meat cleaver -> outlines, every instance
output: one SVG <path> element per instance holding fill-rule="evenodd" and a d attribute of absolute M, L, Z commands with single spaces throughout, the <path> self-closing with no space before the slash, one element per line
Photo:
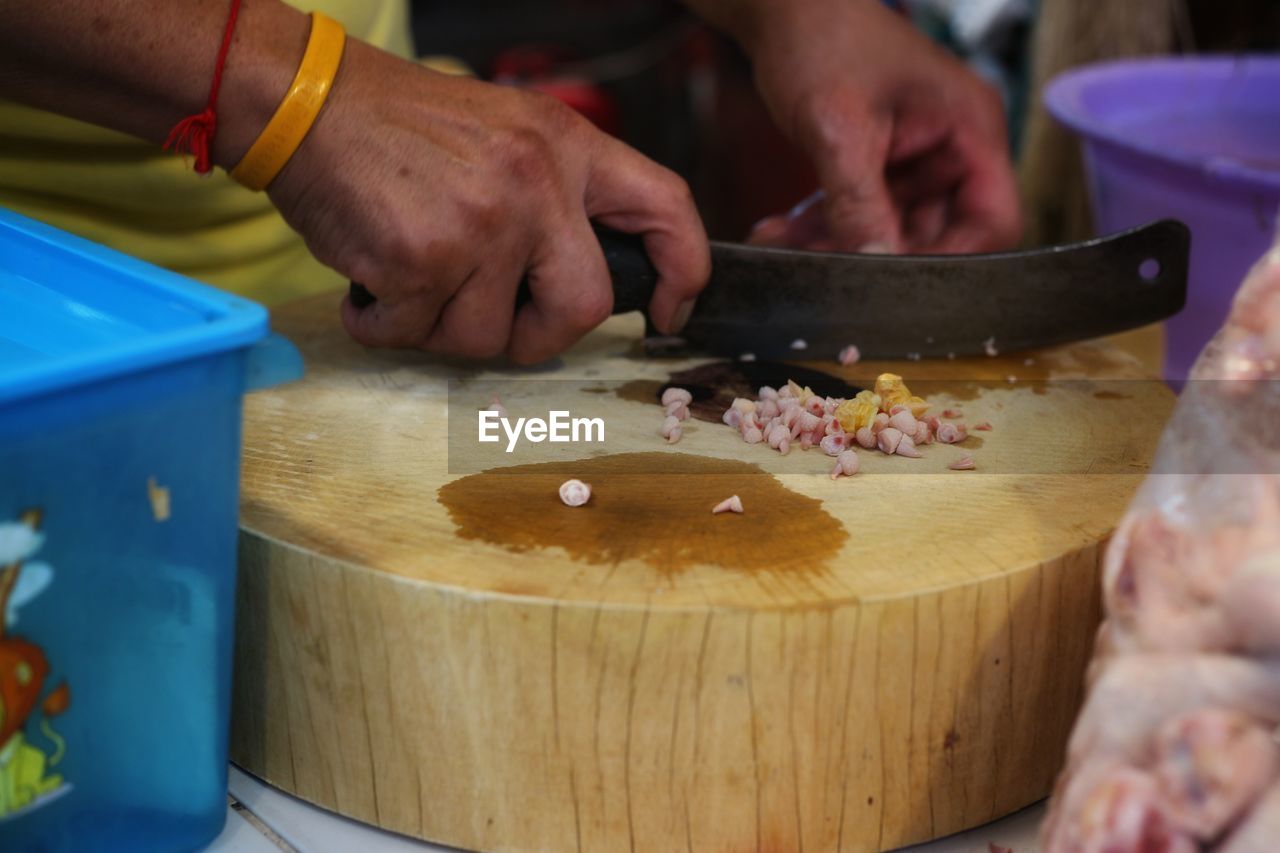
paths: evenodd
<path fill-rule="evenodd" d="M 1185 305 L 1190 229 L 1176 220 L 1163 220 L 1112 235 L 1073 244 L 1016 252 L 970 255 L 895 256 L 815 252 L 711 242 L 712 275 L 676 345 L 734 358 L 749 353 L 760 358 L 797 358 L 804 351 L 831 358 L 845 345 L 857 345 L 863 357 L 888 359 L 982 354 L 993 347 L 1003 351 L 1062 344 L 1134 328 L 1175 315 Z M 615 314 L 646 309 L 658 276 L 637 236 L 595 228 L 613 278 Z M 360 308 L 376 298 L 360 284 L 351 283 L 351 301 Z M 529 299 L 527 285 L 521 286 L 518 303 Z"/>

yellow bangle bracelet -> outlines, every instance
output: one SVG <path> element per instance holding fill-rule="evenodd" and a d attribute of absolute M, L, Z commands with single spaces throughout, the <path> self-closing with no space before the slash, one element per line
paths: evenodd
<path fill-rule="evenodd" d="M 267 125 L 242 159 L 229 173 L 233 179 L 256 192 L 265 189 L 287 163 L 308 133 L 326 100 L 341 61 L 345 43 L 345 32 L 339 23 L 321 13 L 313 12 L 309 38 L 301 63 L 289 89 Z"/>

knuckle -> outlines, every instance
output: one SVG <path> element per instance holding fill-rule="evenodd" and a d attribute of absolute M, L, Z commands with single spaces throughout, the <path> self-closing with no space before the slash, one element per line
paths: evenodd
<path fill-rule="evenodd" d="M 539 186 L 545 184 L 555 176 L 555 151 L 549 139 L 542 133 L 530 127 L 517 127 L 497 134 L 496 143 L 499 149 L 500 158 L 508 175 L 523 184 Z"/>
<path fill-rule="evenodd" d="M 694 209 L 694 199 L 692 191 L 688 183 L 680 176 L 671 170 L 663 169 L 662 192 L 667 201 L 673 208 Z"/>
<path fill-rule="evenodd" d="M 553 130 L 565 131 L 577 128 L 582 120 L 580 114 L 555 97 L 542 92 L 530 92 L 530 107 L 536 110 L 540 120 Z"/>
<path fill-rule="evenodd" d="M 872 107 L 864 91 L 846 84 L 836 84 L 828 87 L 819 87 L 797 99 L 791 119 L 793 139 L 808 140 L 810 145 L 828 154 L 838 151 L 849 144 L 850 138 L 865 131 L 866 118 Z"/>
<path fill-rule="evenodd" d="M 413 225 L 404 218 L 394 217 L 387 220 L 378 231 L 376 253 L 383 267 L 393 269 L 401 268 L 418 269 L 427 265 L 429 261 L 427 242 Z"/>
<path fill-rule="evenodd" d="M 825 211 L 829 219 L 842 222 L 853 221 L 860 221 L 868 218 L 869 214 L 867 208 L 871 200 L 872 194 L 867 188 L 864 182 L 857 182 L 828 197 Z"/>
<path fill-rule="evenodd" d="M 601 288 L 590 288 L 581 294 L 575 304 L 575 309 L 573 313 L 574 325 L 580 330 L 589 330 L 596 327 L 611 315 L 613 307 L 613 295 L 611 289 Z"/>
<path fill-rule="evenodd" d="M 484 235 L 488 239 L 510 227 L 509 212 L 495 195 L 485 194 L 469 194 L 458 199 L 459 218 L 463 222 L 467 233 Z"/>

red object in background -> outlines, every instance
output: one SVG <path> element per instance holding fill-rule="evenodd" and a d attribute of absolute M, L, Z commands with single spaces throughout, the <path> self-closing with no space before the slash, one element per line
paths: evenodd
<path fill-rule="evenodd" d="M 557 69 L 565 59 L 554 47 L 538 47 L 526 46 L 505 51 L 496 58 L 493 65 L 493 81 L 505 85 L 511 85 L 543 93 L 555 98 L 578 112 L 603 131 L 616 136 L 621 132 L 619 109 L 615 99 L 597 83 L 577 77 L 559 75 Z"/>
<path fill-rule="evenodd" d="M 749 66 L 726 39 L 708 29 L 701 30 L 687 47 L 690 67 L 713 80 L 709 87 L 713 92 L 698 118 L 699 167 L 692 180 L 710 237 L 733 241 L 745 239 L 753 225 L 766 216 L 786 211 L 811 194 L 818 187 L 816 174 L 803 154 L 786 138 L 771 118 L 754 85 Z"/>
<path fill-rule="evenodd" d="M 520 45 L 500 52 L 490 66 L 491 81 L 546 93 L 574 109 L 604 131 L 633 145 L 683 174 L 692 186 L 709 233 L 715 239 L 742 240 L 759 218 L 786 210 L 809 195 L 817 187 L 816 176 L 806 159 L 775 126 L 755 90 L 748 65 L 730 43 L 707 27 L 693 27 L 667 56 L 628 81 L 599 82 L 581 74 L 583 57 L 576 51 L 553 43 Z M 623 105 L 635 99 L 638 84 L 666 91 L 666 95 L 640 99 L 645 106 L 683 104 L 683 109 L 646 115 L 623 114 Z M 666 146 L 679 139 L 690 148 L 678 152 Z M 628 138 L 638 133 L 638 118 L 645 138 Z"/>
<path fill-rule="evenodd" d="M 612 98 L 597 86 L 588 81 L 569 78 L 553 78 L 545 80 L 530 81 L 525 87 L 554 97 L 576 110 L 604 132 L 617 136 L 620 132 L 619 112 L 616 104 Z"/>

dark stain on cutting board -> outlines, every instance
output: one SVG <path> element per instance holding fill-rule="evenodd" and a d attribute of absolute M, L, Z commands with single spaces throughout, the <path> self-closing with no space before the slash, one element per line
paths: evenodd
<path fill-rule="evenodd" d="M 596 565 L 612 565 L 628 559 L 643 560 L 664 573 L 677 573 L 696 564 L 710 564 L 733 570 L 799 574 L 820 571 L 839 551 L 849 536 L 841 523 L 823 509 L 822 501 L 794 492 L 755 464 L 676 453 L 649 452 L 610 455 L 575 461 L 543 463 L 493 469 L 454 480 L 437 491 L 461 538 L 494 544 L 516 553 L 560 547 L 572 558 Z M 558 486 L 571 477 L 592 485 L 592 499 L 582 507 L 571 508 L 559 501 Z M 712 515 L 710 508 L 732 494 L 740 495 L 746 513 Z"/>
<path fill-rule="evenodd" d="M 782 387 L 789 379 L 809 388 L 819 395 L 846 398 L 854 396 L 862 389 L 830 373 L 793 363 L 766 361 L 721 361 L 671 373 L 667 381 L 637 380 L 621 385 L 616 392 L 620 398 L 643 403 L 657 403 L 667 388 L 678 387 L 688 389 L 694 397 L 689 411 L 695 419 L 718 424 L 735 397 L 755 398 L 761 386 Z"/>

